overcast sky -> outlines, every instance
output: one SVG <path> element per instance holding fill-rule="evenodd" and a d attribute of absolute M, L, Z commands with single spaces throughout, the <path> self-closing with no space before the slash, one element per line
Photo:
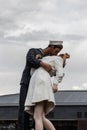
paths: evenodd
<path fill-rule="evenodd" d="M 5 94 L 14 93 L 18 93 L 20 88 L 20 85 L 19 85 L 23 69 L 24 69 L 26 56 L 27 51 L 32 47 L 39 47 L 44 48 L 49 44 L 49 40 L 63 40 L 64 49 L 60 52 L 66 52 L 70 53 L 71 57 L 68 61 L 66 66 L 65 69 L 65 76 L 62 83 L 59 86 L 59 90 L 76 90 L 78 89 L 83 90 L 87 90 L 87 0 L 81 1 L 83 0 L 0 0 L 0 95 Z"/>

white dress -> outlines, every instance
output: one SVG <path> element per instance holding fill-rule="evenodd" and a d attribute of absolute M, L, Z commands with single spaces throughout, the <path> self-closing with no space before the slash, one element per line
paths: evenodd
<path fill-rule="evenodd" d="M 25 111 L 29 113 L 29 114 L 33 114 L 34 107 L 37 102 L 45 101 L 46 105 L 45 103 L 45 114 L 47 114 L 54 108 L 55 104 L 54 94 L 52 88 L 52 83 L 50 74 L 44 69 L 42 67 L 38 67 L 40 68 L 36 69 L 32 75 L 30 82 L 28 91 L 25 103 Z M 62 76 L 63 76 L 63 66 L 62 68 L 63 61 L 61 57 L 57 56 L 47 56 L 43 58 L 42 61 L 46 63 L 49 63 L 52 67 L 53 69 L 53 73 L 56 69 L 56 75 L 54 79 L 53 83 L 58 84 L 59 81 L 58 80 L 59 77 Z"/>

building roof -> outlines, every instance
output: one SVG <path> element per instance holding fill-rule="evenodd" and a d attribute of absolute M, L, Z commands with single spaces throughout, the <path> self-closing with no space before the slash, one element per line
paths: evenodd
<path fill-rule="evenodd" d="M 77 91 L 60 91 L 55 94 L 55 98 L 57 106 L 58 105 L 87 105 L 87 90 L 81 90 Z"/>
<path fill-rule="evenodd" d="M 87 105 L 87 90 L 81 90 L 83 91 L 79 90 L 81 91 L 58 91 L 55 95 L 56 104 L 59 106 L 60 105 L 65 105 L 63 106 L 67 105 L 71 105 L 69 106 L 76 105 Z M 0 96 L 0 106 L 18 106 L 19 102 L 19 94 L 9 94 L 11 95 L 6 95 Z"/>
<path fill-rule="evenodd" d="M 6 95 L 0 96 L 0 106 L 18 106 L 19 102 L 19 94 L 9 94 L 11 95 Z"/>

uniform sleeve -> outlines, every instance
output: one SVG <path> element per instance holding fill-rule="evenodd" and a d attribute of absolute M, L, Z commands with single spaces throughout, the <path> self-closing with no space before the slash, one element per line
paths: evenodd
<path fill-rule="evenodd" d="M 58 57 L 57 58 L 55 61 L 55 62 L 56 76 L 54 78 L 53 83 L 58 85 L 58 83 L 62 82 L 59 80 L 62 80 L 64 74 L 63 63 L 62 59 Z"/>
<path fill-rule="evenodd" d="M 41 60 L 39 59 L 37 59 L 35 58 L 38 53 L 36 53 L 36 49 L 32 49 L 34 48 L 30 49 L 28 53 L 27 54 L 26 58 L 27 62 L 27 64 L 32 66 L 34 68 L 38 68 L 40 65 Z"/>

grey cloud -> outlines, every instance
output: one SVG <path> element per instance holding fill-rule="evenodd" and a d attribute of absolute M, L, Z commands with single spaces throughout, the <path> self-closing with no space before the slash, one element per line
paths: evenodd
<path fill-rule="evenodd" d="M 26 54 L 29 48 L 28 46 L 27 48 L 27 46 L 23 44 L 24 45 L 20 44 L 22 45 L 18 44 L 7 43 L 3 44 L 3 42 L 0 46 L 0 60 L 1 58 L 0 63 L 0 72 L 15 72 L 13 73 L 18 72 L 22 72 L 23 68 L 25 65 Z"/>
<path fill-rule="evenodd" d="M 14 93 L 18 93 L 20 88 L 20 84 L 19 86 L 20 82 L 20 77 L 21 73 L 15 71 L 15 73 L 13 72 L 6 72 L 1 74 L 0 72 L 0 81 L 1 79 L 0 86 L 0 95 L 3 94 Z"/>
<path fill-rule="evenodd" d="M 57 10 L 62 12 L 60 13 L 64 16 L 66 13 L 67 15 L 65 16 L 68 16 L 68 14 L 74 17 L 76 14 L 76 16 L 81 16 L 76 19 L 81 18 L 82 14 L 84 17 L 87 12 L 87 7 L 86 9 L 87 3 L 87 1 L 84 1 L 84 2 L 80 0 L 74 1 L 75 0 L 68 1 L 70 0 L 65 0 L 63 1 L 56 1 L 57 5 L 56 3 L 56 8 L 59 4 L 59 8 Z M 69 18 L 68 20 L 70 20 Z M 57 13 L 58 13 L 58 12 L 57 11 Z M 84 13 L 85 13 L 85 14 L 84 15 Z M 73 16 L 73 14 L 74 14 L 74 15 Z M 78 14 L 79 15 L 77 15 L 77 14 Z"/>
<path fill-rule="evenodd" d="M 45 40 L 49 40 L 51 38 L 55 38 L 56 36 L 51 33 L 47 31 L 41 30 L 43 31 L 38 31 L 28 32 L 25 34 L 21 34 L 21 36 L 19 37 L 8 37 L 8 39 L 20 40 L 23 41 L 21 40 L 26 41 L 32 41 Z M 58 38 L 58 35 L 57 36 Z"/>
<path fill-rule="evenodd" d="M 79 35 L 71 34 L 67 34 L 63 35 L 59 33 L 53 33 L 49 32 L 46 30 L 42 30 L 40 31 L 36 31 L 28 32 L 24 34 L 22 34 L 18 37 L 12 36 L 11 37 L 9 36 L 6 38 L 10 40 L 14 39 L 12 40 L 22 41 L 26 41 L 24 42 L 31 41 L 36 41 L 43 40 L 41 41 L 48 40 L 49 42 L 50 39 L 59 40 L 57 39 L 62 39 L 63 41 L 63 39 L 67 41 L 75 41 L 80 42 L 78 41 L 82 42 L 80 41 L 87 39 L 87 36 Z"/>
<path fill-rule="evenodd" d="M 86 39 L 87 39 L 87 36 L 81 35 L 70 34 L 66 34 L 65 36 L 64 34 L 64 39 L 69 40 L 78 41 L 82 41 Z"/>
<path fill-rule="evenodd" d="M 0 7 L 1 14 L 0 17 L 0 32 L 4 34 L 0 36 L 3 38 L 4 38 L 4 35 L 8 33 L 10 31 L 15 31 L 16 29 L 20 29 L 21 23 L 23 21 L 30 21 L 28 20 L 32 18 L 32 15 L 36 16 L 35 15 L 37 11 L 38 13 L 39 7 L 39 2 L 40 2 L 39 0 L 37 1 L 32 2 L 31 0 L 25 0 L 19 1 L 21 0 L 15 1 L 14 0 L 12 4 L 12 2 L 8 0 L 6 3 L 6 0 L 4 5 L 4 1 L 1 1 L 0 4 L 1 9 Z"/>
<path fill-rule="evenodd" d="M 72 1 L 71 2 L 67 0 L 61 1 L 47 1 L 45 0 L 44 2 L 39 0 L 35 1 L 27 0 L 21 0 L 23 1 L 17 0 L 19 1 L 13 1 L 13 5 L 12 2 L 8 1 L 8 3 L 4 5 L 4 3 L 2 0 L 3 6 L 1 9 L 1 12 L 6 11 L 4 12 L 8 11 L 8 13 L 4 14 L 2 12 L 2 16 L 0 16 L 0 24 L 1 30 L 0 30 L 2 34 L 1 37 L 5 38 L 3 37 L 8 33 L 9 35 L 9 31 L 13 31 L 13 32 L 18 29 L 22 31 L 23 27 L 22 23 L 23 21 L 26 25 L 26 22 L 32 23 L 31 27 L 30 27 L 31 29 L 33 25 L 35 26 L 38 24 L 42 26 L 41 22 L 45 21 L 47 26 L 49 23 L 50 22 L 54 23 L 55 26 L 55 23 L 57 27 L 59 21 L 59 23 L 66 23 L 68 24 L 71 21 L 76 21 L 77 23 L 79 17 L 81 21 L 81 16 L 85 16 L 82 14 L 85 12 L 87 12 L 86 7 L 85 5 L 84 9 L 83 8 L 84 3 L 86 6 L 87 3 L 79 1 L 78 2 Z M 25 41 L 34 40 L 32 39 L 39 40 L 47 40 L 52 38 L 53 39 L 60 38 L 68 40 L 81 40 L 86 38 L 86 36 L 71 34 L 67 34 L 69 33 L 68 31 L 66 35 L 60 34 L 60 30 L 59 29 L 59 33 L 55 34 L 57 33 L 52 34 L 49 29 L 50 28 L 46 29 L 45 28 L 44 26 L 44 30 L 42 29 L 39 31 L 35 30 L 32 32 L 31 33 L 27 31 L 26 33 L 21 35 L 22 36 L 14 37 L 9 37 L 9 39 Z M 48 5 L 53 6 L 52 9 L 49 7 L 47 8 Z M 3 9 L 6 7 L 6 10 Z M 83 13 L 82 12 L 83 10 L 85 10 Z M 85 20 L 85 17 L 84 18 Z"/>
<path fill-rule="evenodd" d="M 13 19 L 3 17 L 2 19 L 0 16 L 0 28 L 3 30 L 7 29 L 5 30 L 9 29 L 7 30 L 12 29 L 16 28 L 16 30 L 18 26 L 15 24 Z"/>

